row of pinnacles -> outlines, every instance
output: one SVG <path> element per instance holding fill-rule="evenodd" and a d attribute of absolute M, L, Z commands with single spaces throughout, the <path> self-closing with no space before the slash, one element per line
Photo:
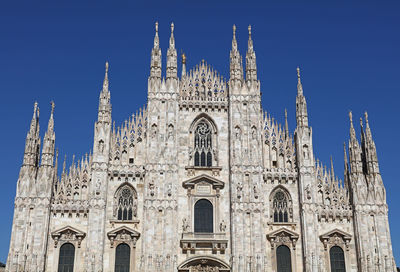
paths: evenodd
<path fill-rule="evenodd" d="M 43 141 L 40 140 L 39 115 L 39 107 L 35 101 L 33 116 L 26 139 L 24 156 L 18 180 L 15 204 L 15 210 L 28 208 L 29 212 L 14 215 L 14 224 L 7 266 L 12 267 L 21 263 L 23 258 L 34 267 L 45 267 L 46 245 L 45 239 L 39 238 L 47 235 L 33 230 L 21 231 L 25 226 L 20 226 L 15 222 L 34 215 L 39 216 L 40 224 L 45 231 L 50 223 L 47 219 L 50 215 L 75 216 L 87 216 L 90 199 L 100 193 L 100 185 L 91 179 L 93 164 L 101 162 L 103 157 L 108 158 L 108 162 L 114 168 L 135 176 L 143 176 L 143 169 L 138 166 L 145 164 L 147 159 L 146 149 L 147 143 L 157 131 L 148 121 L 146 108 L 141 109 L 119 127 L 112 126 L 111 107 L 107 62 L 103 86 L 99 98 L 98 119 L 95 125 L 95 140 L 92 154 L 87 155 L 76 163 L 73 159 L 68 171 L 64 160 L 61 176 L 58 175 L 58 153 L 55 149 L 54 114 L 54 103 L 51 104 L 51 114 Z M 365 114 L 365 130 L 361 120 L 361 143 L 357 140 L 350 111 L 350 138 L 348 147 L 349 157 L 344 147 L 345 170 L 343 183 L 335 175 L 332 162 L 329 172 L 320 162 L 315 162 L 311 142 L 302 144 L 301 137 L 311 137 L 312 132 L 308 124 L 307 106 L 298 69 L 298 79 L 296 105 L 297 126 L 294 137 L 289 132 L 286 112 L 284 128 L 265 112 L 263 116 L 263 131 L 252 130 L 252 136 L 262 138 L 264 157 L 265 180 L 273 179 L 274 175 L 286 175 L 294 178 L 308 160 L 317 184 L 305 184 L 304 188 L 305 194 L 304 203 L 315 200 L 318 220 L 322 222 L 349 221 L 353 218 L 356 234 L 359 268 L 363 271 L 370 271 L 375 267 L 387 271 L 394 267 L 394 259 L 387 260 L 388 256 L 392 257 L 387 212 L 386 195 L 379 169 L 376 149 L 369 124 L 367 114 Z M 175 27 L 172 23 L 167 56 L 166 78 L 162 78 L 161 51 L 158 33 L 158 23 L 151 55 L 150 75 L 148 81 L 148 99 L 179 99 L 179 109 L 194 109 L 208 105 L 214 110 L 226 110 L 230 102 L 241 101 L 241 94 L 246 94 L 256 101 L 261 102 L 260 91 L 260 83 L 257 77 L 256 57 L 249 27 L 248 50 L 246 54 L 245 76 L 243 69 L 242 58 L 238 49 L 234 25 L 233 32 L 232 48 L 230 52 L 230 77 L 228 82 L 203 61 L 192 70 L 186 72 L 186 56 L 182 58 L 182 78 L 178 78 L 177 55 L 173 33 Z M 16 241 L 23 239 L 40 241 L 27 249 Z M 167 140 L 176 137 L 173 124 L 168 124 Z M 235 128 L 232 136 L 240 142 L 242 133 L 240 126 Z M 258 154 L 246 153 L 245 162 L 254 160 Z M 379 224 L 374 230 L 368 228 L 371 219 Z M 110 129 L 110 141 L 106 142 L 107 129 Z M 377 255 L 374 251 L 380 247 L 383 255 Z M 372 236 L 378 238 L 377 242 L 370 241 Z M 240 152 L 241 144 L 233 150 Z"/>

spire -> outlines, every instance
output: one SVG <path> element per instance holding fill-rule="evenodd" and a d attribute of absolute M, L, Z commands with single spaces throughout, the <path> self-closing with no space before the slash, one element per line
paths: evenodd
<path fill-rule="evenodd" d="M 366 126 L 365 131 L 366 140 L 368 143 L 372 143 L 373 142 L 371 130 L 369 124 L 368 118 L 368 114 L 366 111 L 364 114 Z"/>
<path fill-rule="evenodd" d="M 29 130 L 26 137 L 25 148 L 24 153 L 23 166 L 25 165 L 29 166 L 33 166 L 37 167 L 39 163 L 40 147 L 40 138 L 39 133 L 40 129 L 39 124 L 39 109 L 38 104 L 36 101 L 34 104 L 33 116 L 31 121 Z"/>
<path fill-rule="evenodd" d="M 352 111 L 349 111 L 350 127 L 350 141 L 353 143 L 358 142 L 356 136 L 355 130 L 353 124 Z"/>
<path fill-rule="evenodd" d="M 186 76 L 186 56 L 183 52 L 182 55 L 182 74 L 181 76 L 182 78 Z"/>
<path fill-rule="evenodd" d="M 58 180 L 58 157 L 59 153 L 58 149 L 56 149 L 55 158 L 55 163 L 53 175 L 53 184 L 56 184 Z"/>
<path fill-rule="evenodd" d="M 298 66 L 297 69 L 297 73 L 298 81 L 297 88 L 299 97 L 301 95 L 303 95 L 303 90 L 301 80 L 300 72 L 300 68 Z"/>
<path fill-rule="evenodd" d="M 369 124 L 368 118 L 368 114 L 366 111 L 364 114 L 366 126 L 365 131 L 365 144 L 364 155 L 366 162 L 366 168 L 368 169 L 368 173 L 372 173 L 377 174 L 380 172 L 379 169 L 376 147 L 374 142 Z"/>
<path fill-rule="evenodd" d="M 288 123 L 287 114 L 287 110 L 285 107 L 285 138 L 288 139 L 289 137 L 289 132 Z"/>
<path fill-rule="evenodd" d="M 344 141 L 343 145 L 344 157 L 344 186 L 345 184 L 346 188 L 350 188 L 348 187 L 349 185 L 349 169 L 347 157 L 346 145 Z"/>
<path fill-rule="evenodd" d="M 151 53 L 151 58 L 150 75 L 150 79 L 161 79 L 161 50 L 159 46 L 158 26 L 158 22 L 156 22 L 155 25 L 155 31 L 156 31 L 154 39 L 154 46 Z"/>
<path fill-rule="evenodd" d="M 242 58 L 238 50 L 238 48 L 236 38 L 236 27 L 237 26 L 233 25 L 233 31 L 232 48 L 230 52 L 230 80 L 234 83 L 241 82 L 243 78 L 243 73 Z"/>
<path fill-rule="evenodd" d="M 154 45 L 154 49 L 158 49 L 159 47 L 159 42 L 158 27 L 158 22 L 156 22 L 155 25 L 155 30 Z"/>
<path fill-rule="evenodd" d="M 255 52 L 253 47 L 253 43 L 251 35 L 251 25 L 249 25 L 248 30 L 249 31 L 248 48 L 246 55 L 246 81 L 249 82 L 256 82 L 257 80 L 257 76 L 256 57 Z"/>
<path fill-rule="evenodd" d="M 108 72 L 109 66 L 108 62 L 106 62 L 105 67 L 105 75 L 103 83 L 103 87 L 99 98 L 98 119 L 99 122 L 106 122 L 110 123 L 111 121 L 111 111 L 110 94 L 109 87 Z"/>
<path fill-rule="evenodd" d="M 333 160 L 331 155 L 330 157 L 331 171 L 331 175 L 333 181 L 335 177 L 334 171 Z"/>
<path fill-rule="evenodd" d="M 296 110 L 297 126 L 300 127 L 308 127 L 308 122 L 307 105 L 306 100 L 303 94 L 303 90 L 301 82 L 300 73 L 300 69 L 301 68 L 297 67 L 297 74 L 298 80 L 297 89 L 296 106 Z"/>
<path fill-rule="evenodd" d="M 168 84 L 170 79 L 175 79 L 175 83 L 177 79 L 177 52 L 175 48 L 175 41 L 173 33 L 174 31 L 174 23 L 171 23 L 171 34 L 169 42 L 169 47 L 167 53 L 167 74 L 166 79 L 167 77 L 167 82 Z"/>
<path fill-rule="evenodd" d="M 48 166 L 52 167 L 53 165 L 54 160 L 55 142 L 54 121 L 54 112 L 55 104 L 52 100 L 51 103 L 51 112 L 50 117 L 48 123 L 48 127 L 44 137 L 42 151 L 42 155 L 41 166 Z"/>
<path fill-rule="evenodd" d="M 232 47 L 232 51 L 237 51 L 238 49 L 236 37 L 236 26 L 234 23 L 233 28 L 233 32 Z"/>
<path fill-rule="evenodd" d="M 174 34 L 174 24 L 172 21 L 171 26 L 171 34 L 169 42 L 169 46 L 171 49 L 175 49 L 175 45 Z"/>

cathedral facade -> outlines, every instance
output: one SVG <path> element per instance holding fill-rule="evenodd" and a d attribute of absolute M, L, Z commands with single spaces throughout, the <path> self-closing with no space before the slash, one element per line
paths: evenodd
<path fill-rule="evenodd" d="M 65 162 L 61 167 L 55 147 L 54 104 L 43 141 L 39 135 L 39 109 L 36 103 L 26 141 L 23 161 L 18 179 L 11 239 L 6 271 L 95 272 L 121 271 L 210 272 L 313 271 L 377 271 L 394 272 L 396 267 L 392 251 L 385 190 L 379 170 L 376 149 L 366 113 L 361 125 L 361 140 L 357 139 L 350 112 L 350 139 L 344 149 L 345 172 L 343 182 L 335 176 L 333 165 L 326 167 L 314 157 L 312 135 L 299 69 L 297 70 L 296 129 L 291 134 L 286 121 L 282 126 L 261 108 L 261 87 L 257 75 L 256 59 L 250 28 L 244 69 L 237 44 L 234 26 L 230 62 L 230 77 L 227 81 L 203 61 L 191 70 L 186 71 L 186 56 L 182 56 L 182 73 L 178 76 L 178 60 L 172 24 L 167 54 L 166 77 L 162 76 L 162 58 L 157 25 L 151 57 L 147 105 L 117 127 L 113 124 L 107 62 L 104 81 L 99 100 L 98 118 L 94 126 L 93 151 L 67 168 Z M 56 173 L 62 167 L 61 177 Z"/>

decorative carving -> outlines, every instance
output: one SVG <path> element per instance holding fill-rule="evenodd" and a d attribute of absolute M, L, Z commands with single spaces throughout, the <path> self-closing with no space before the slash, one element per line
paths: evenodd
<path fill-rule="evenodd" d="M 86 235 L 85 233 L 74 228 L 69 226 L 63 228 L 53 232 L 52 233 L 51 235 L 54 241 L 54 246 L 56 249 L 60 241 L 61 242 L 76 242 L 78 247 L 79 248 L 80 248 L 82 240 L 84 239 Z"/>
<path fill-rule="evenodd" d="M 338 229 L 335 229 L 325 234 L 320 236 L 320 239 L 324 246 L 324 249 L 327 250 L 331 246 L 335 246 L 335 245 L 346 248 L 346 250 L 349 250 L 349 244 L 351 239 L 351 235 Z"/>
<path fill-rule="evenodd" d="M 183 218 L 182 223 L 182 228 L 183 232 L 188 232 L 189 228 L 189 225 L 186 218 Z"/>
<path fill-rule="evenodd" d="M 132 247 L 136 247 L 136 243 L 140 236 L 140 234 L 136 231 L 129 228 L 125 226 L 123 226 L 107 233 L 107 235 L 110 241 L 110 247 L 113 248 L 116 242 L 117 243 L 122 243 L 120 242 L 126 243 L 132 246 Z"/>
<path fill-rule="evenodd" d="M 299 240 L 299 235 L 296 233 L 285 228 L 281 228 L 267 235 L 267 239 L 269 240 L 271 244 L 271 248 L 273 249 L 280 245 L 285 245 L 292 248 L 294 250 L 296 249 L 296 245 L 298 238 Z"/>
<path fill-rule="evenodd" d="M 226 230 L 226 225 L 223 219 L 222 222 L 220 224 L 220 230 L 223 234 Z"/>

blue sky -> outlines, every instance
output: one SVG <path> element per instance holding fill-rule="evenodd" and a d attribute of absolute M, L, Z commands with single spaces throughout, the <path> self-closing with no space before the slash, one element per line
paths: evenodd
<path fill-rule="evenodd" d="M 114 120 L 119 124 L 146 103 L 147 82 L 155 21 L 159 21 L 160 39 L 164 61 L 170 33 L 170 23 L 174 21 L 177 50 L 186 52 L 189 69 L 204 59 L 225 77 L 229 76 L 229 53 L 232 35 L 232 25 L 236 24 L 240 52 L 244 56 L 247 46 L 247 26 L 251 23 L 262 93 L 263 108 L 277 119 L 283 121 L 285 107 L 288 111 L 289 126 L 292 133 L 295 127 L 296 66 L 301 66 L 304 92 L 307 99 L 310 123 L 313 128 L 314 153 L 326 165 L 333 156 L 336 173 L 343 177 L 343 142 L 348 141 L 349 133 L 348 109 L 352 110 L 358 128 L 358 118 L 367 110 L 377 148 L 381 172 L 386 189 L 393 246 L 395 258 L 400 261 L 400 217 L 398 192 L 400 188 L 398 175 L 400 150 L 397 137 L 400 133 L 399 121 L 400 1 L 232 1 L 139 1 L 104 2 L 100 1 L 15 1 L 11 4 L 4 1 L 0 4 L 0 78 L 1 94 L 0 107 L 2 152 L 0 157 L 2 190 L 0 209 L 0 261 L 6 262 L 12 222 L 16 183 L 23 156 L 24 144 L 35 100 L 40 103 L 42 136 L 47 125 L 51 99 L 56 103 L 55 116 L 56 143 L 62 159 L 66 153 L 69 164 L 74 153 L 78 158 L 92 148 L 93 126 L 97 116 L 98 97 L 104 74 L 104 64 L 107 59 L 110 63 L 110 85 Z"/>

